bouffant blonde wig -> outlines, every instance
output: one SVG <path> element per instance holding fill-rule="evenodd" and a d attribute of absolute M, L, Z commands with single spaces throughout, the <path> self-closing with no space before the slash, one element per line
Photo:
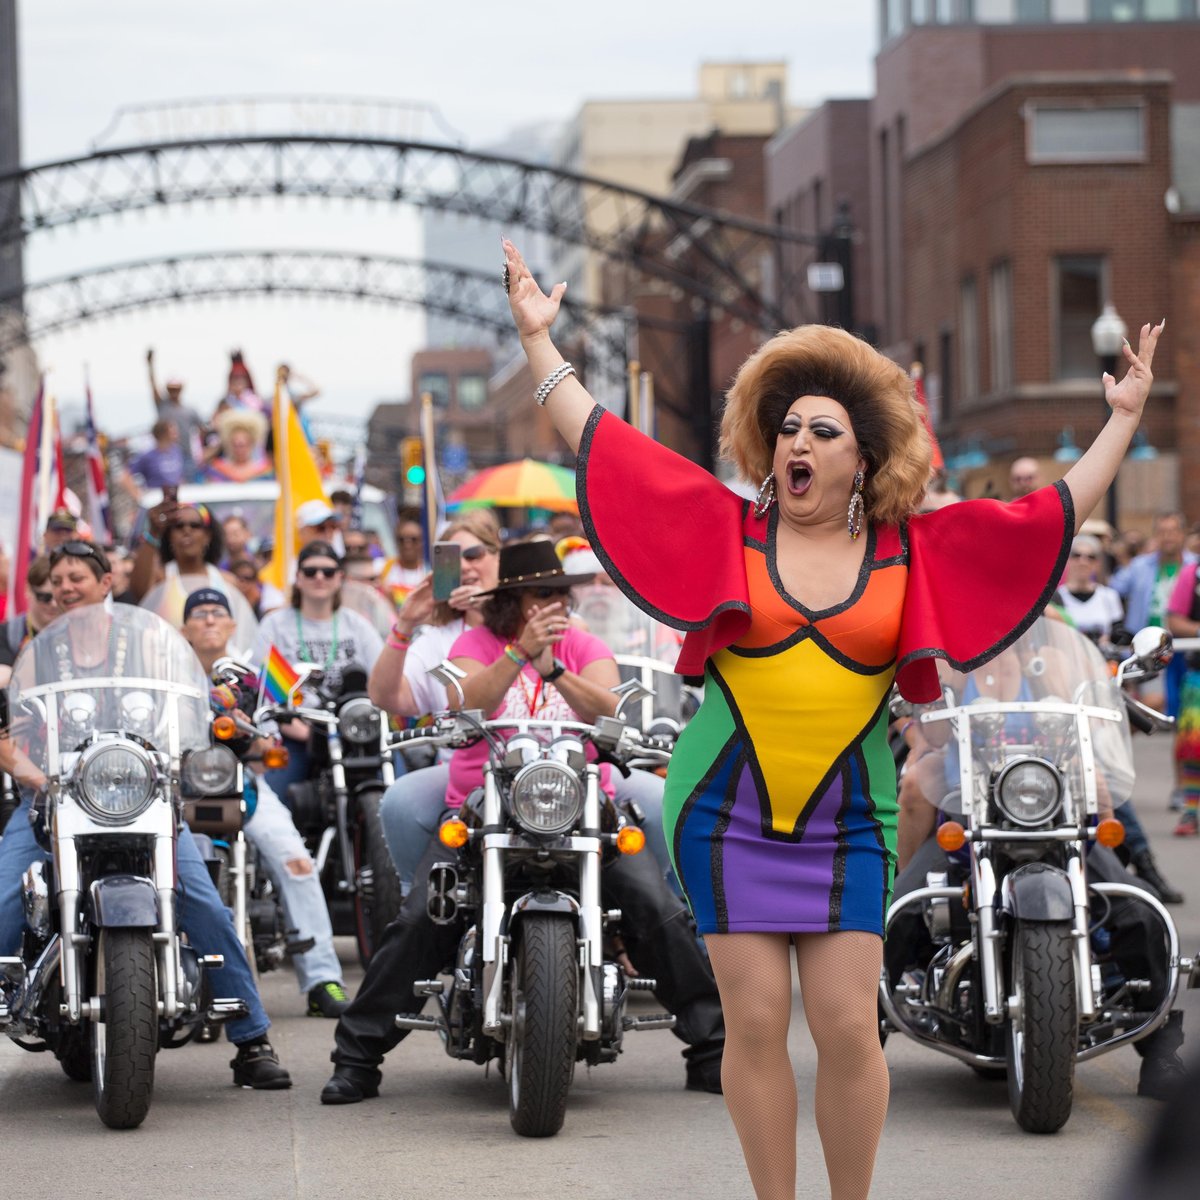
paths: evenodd
<path fill-rule="evenodd" d="M 721 452 L 755 485 L 771 472 L 779 430 L 791 405 L 801 396 L 821 396 L 837 400 L 848 412 L 861 454 L 867 463 L 864 499 L 869 520 L 889 524 L 900 523 L 918 510 L 930 476 L 931 440 L 922 424 L 910 379 L 899 366 L 850 333 L 830 326 L 806 325 L 780 333 L 765 343 L 741 366 L 728 393 L 721 428 Z"/>

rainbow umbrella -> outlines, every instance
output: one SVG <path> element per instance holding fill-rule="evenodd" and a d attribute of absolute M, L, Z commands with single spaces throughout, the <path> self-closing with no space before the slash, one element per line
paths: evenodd
<path fill-rule="evenodd" d="M 539 508 L 554 511 L 578 512 L 574 470 L 526 458 L 485 469 L 474 476 L 447 497 L 446 506 L 448 510 L 491 506 Z"/>

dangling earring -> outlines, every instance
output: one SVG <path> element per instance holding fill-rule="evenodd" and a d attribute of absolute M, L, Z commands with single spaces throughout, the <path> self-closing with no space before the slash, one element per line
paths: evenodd
<path fill-rule="evenodd" d="M 756 518 L 761 519 L 767 515 L 776 500 L 776 490 L 774 473 L 770 472 L 764 480 L 755 498 L 753 511 Z"/>
<path fill-rule="evenodd" d="M 848 508 L 847 518 L 848 532 L 851 540 L 856 540 L 861 532 L 865 517 L 865 504 L 862 496 L 865 480 L 865 474 L 861 471 L 857 471 L 854 477 L 853 488 Z"/>

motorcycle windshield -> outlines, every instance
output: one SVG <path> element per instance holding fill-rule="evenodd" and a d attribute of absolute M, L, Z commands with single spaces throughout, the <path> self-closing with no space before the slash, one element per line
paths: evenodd
<path fill-rule="evenodd" d="M 149 610 L 119 604 L 86 606 L 60 616 L 24 647 L 14 664 L 7 692 L 14 736 L 35 765 L 48 776 L 58 775 L 61 756 L 75 751 L 97 734 L 131 734 L 154 749 L 174 756 L 209 745 L 209 682 L 193 649 L 173 627 Z"/>
<path fill-rule="evenodd" d="M 1082 815 L 1086 793 L 1086 768 L 1090 761 L 1095 769 L 1097 803 L 1102 810 L 1128 800 L 1133 793 L 1134 771 L 1130 732 L 1123 701 L 1111 669 L 1095 644 L 1062 621 L 1042 616 L 1025 634 L 985 665 L 968 674 L 940 668 L 944 703 L 930 708 L 949 707 L 956 713 L 953 721 L 925 724 L 921 729 L 938 752 L 918 761 L 923 791 L 933 804 L 954 815 L 962 813 L 960 747 L 967 736 L 971 750 L 971 780 L 976 804 L 985 799 L 993 781 L 1006 764 L 1023 757 L 1042 758 L 1056 766 Z"/>

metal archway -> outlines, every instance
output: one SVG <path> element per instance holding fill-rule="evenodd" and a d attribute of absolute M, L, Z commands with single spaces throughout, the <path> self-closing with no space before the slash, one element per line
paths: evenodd
<path fill-rule="evenodd" d="M 826 239 L 659 197 L 599 179 L 517 159 L 422 142 L 350 137 L 238 136 L 98 149 L 91 154 L 0 173 L 0 243 L 19 241 L 39 231 L 154 206 L 278 196 L 402 203 L 509 224 L 592 250 L 679 289 L 707 307 L 723 311 L 769 331 L 794 322 L 794 297 L 808 293 L 807 284 L 784 266 L 804 255 L 784 254 L 786 247 L 824 245 Z M 703 273 L 679 265 L 684 259 L 699 260 Z"/>
<path fill-rule="evenodd" d="M 425 308 L 467 321 L 505 341 L 516 341 L 507 301 L 496 274 L 413 258 L 306 249 L 272 249 L 253 251 L 208 251 L 148 258 L 74 272 L 27 285 L 22 293 L 0 293 L 0 309 L 24 296 L 24 321 L 0 327 L 0 358 L 18 346 L 74 326 L 140 309 L 224 297 L 312 297 Z M 596 372 L 620 388 L 626 372 L 627 313 L 617 308 L 584 305 L 565 298 L 557 327 L 566 339 L 581 339 L 587 349 L 589 372 Z M 669 321 L 641 320 L 640 336 L 674 337 L 683 331 Z"/>

